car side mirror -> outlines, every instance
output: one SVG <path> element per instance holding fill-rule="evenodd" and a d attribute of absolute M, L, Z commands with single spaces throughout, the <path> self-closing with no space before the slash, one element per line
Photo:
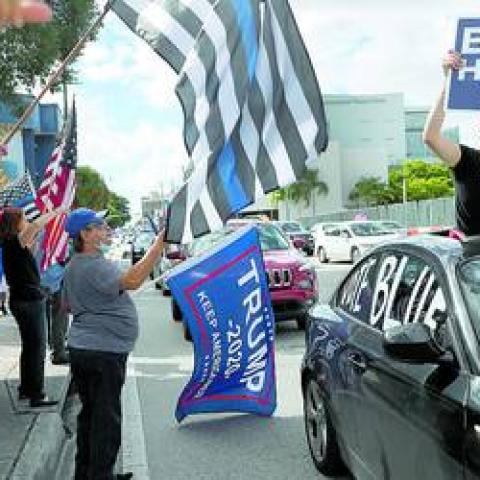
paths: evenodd
<path fill-rule="evenodd" d="M 446 351 L 435 340 L 429 327 L 425 324 L 416 322 L 394 327 L 387 330 L 384 335 L 384 349 L 389 356 L 397 360 L 415 363 L 434 363 L 439 361 Z"/>

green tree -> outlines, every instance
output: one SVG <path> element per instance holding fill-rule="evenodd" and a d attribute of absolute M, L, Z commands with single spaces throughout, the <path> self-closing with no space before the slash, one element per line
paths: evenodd
<path fill-rule="evenodd" d="M 362 177 L 355 185 L 349 195 L 349 200 L 357 206 L 365 205 L 366 206 L 376 205 L 382 203 L 388 203 L 388 186 L 378 177 Z"/>
<path fill-rule="evenodd" d="M 94 169 L 88 166 L 79 166 L 76 173 L 77 186 L 75 202 L 75 207 L 85 207 L 97 210 L 109 209 L 109 222 L 112 227 L 121 226 L 130 220 L 129 203 L 127 199 L 109 190 L 102 176 Z"/>
<path fill-rule="evenodd" d="M 403 183 L 405 178 L 406 186 L 407 200 L 420 200 L 452 196 L 454 193 L 454 188 L 453 181 L 450 169 L 443 164 L 437 163 L 430 163 L 416 159 L 417 160 L 407 160 L 403 166 L 392 167 L 389 172 L 389 183 L 388 187 L 393 202 L 401 202 L 403 199 Z"/>
<path fill-rule="evenodd" d="M 79 38 L 90 26 L 97 14 L 94 0 L 63 0 L 55 3 L 54 8 L 54 16 L 52 22 L 41 25 L 27 25 L 20 29 L 12 28 L 7 28 L 0 32 L 0 99 L 16 106 L 14 93 L 21 88 L 31 89 L 39 83 L 44 83 L 56 63 L 64 58 Z M 73 68 L 68 68 L 61 82 L 73 82 L 74 74 Z"/>
<path fill-rule="evenodd" d="M 328 193 L 328 187 L 326 183 L 318 179 L 318 171 L 316 170 L 307 169 L 304 175 L 298 182 L 294 183 L 287 187 L 282 188 L 272 193 L 272 198 L 275 204 L 280 201 L 291 200 L 296 203 L 303 201 L 309 206 L 314 192 L 323 195 Z"/>
<path fill-rule="evenodd" d="M 389 168 L 388 184 L 383 183 L 379 177 L 362 177 L 355 185 L 349 195 L 350 201 L 357 206 L 364 205 L 374 205 L 392 203 L 399 203 L 403 201 L 404 181 L 405 179 L 407 200 L 421 200 L 452 196 L 454 192 L 453 180 L 449 168 L 439 163 L 431 163 L 416 159 L 407 161 L 402 165 Z"/>

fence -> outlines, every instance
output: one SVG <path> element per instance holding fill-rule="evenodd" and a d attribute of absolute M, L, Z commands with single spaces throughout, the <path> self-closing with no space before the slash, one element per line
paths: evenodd
<path fill-rule="evenodd" d="M 310 228 L 314 223 L 329 221 L 344 221 L 353 220 L 356 214 L 362 213 L 366 215 L 369 220 L 390 220 L 398 222 L 406 227 L 428 226 L 435 225 L 449 226 L 455 224 L 455 202 L 453 197 L 408 202 L 404 204 L 394 204 L 345 210 L 338 212 L 318 215 L 309 217 L 305 216 L 298 219 L 305 227 Z"/>

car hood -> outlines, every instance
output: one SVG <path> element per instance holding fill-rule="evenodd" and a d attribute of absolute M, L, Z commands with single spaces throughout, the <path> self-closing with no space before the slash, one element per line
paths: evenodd
<path fill-rule="evenodd" d="M 286 250 L 273 250 L 263 251 L 263 256 L 266 269 L 272 268 L 276 268 L 297 267 L 306 263 L 306 258 L 295 250 L 291 249 Z"/>

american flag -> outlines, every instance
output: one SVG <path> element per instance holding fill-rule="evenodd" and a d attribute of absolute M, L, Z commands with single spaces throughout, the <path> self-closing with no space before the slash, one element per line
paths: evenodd
<path fill-rule="evenodd" d="M 9 206 L 23 208 L 26 218 L 31 222 L 40 216 L 40 211 L 36 204 L 36 194 L 30 174 L 26 173 L 24 176 L 8 185 L 0 190 L 0 207 L 3 208 Z"/>
<path fill-rule="evenodd" d="M 185 117 L 184 135 L 186 147 L 194 165 L 193 173 L 170 204 L 166 240 L 173 243 L 187 243 L 196 237 L 219 228 L 235 213 L 258 200 L 267 193 L 299 180 L 306 172 L 306 162 L 326 149 L 328 141 L 324 107 L 314 70 L 287 0 L 179 0 L 173 1 L 151 0 L 117 0 L 112 7 L 129 27 L 148 42 L 179 74 L 176 92 L 182 104 Z"/>
<path fill-rule="evenodd" d="M 47 165 L 42 183 L 37 192 L 37 205 L 43 214 L 61 207 L 69 209 L 74 201 L 76 185 L 75 176 L 75 170 L 77 162 L 77 134 L 76 109 L 74 100 L 69 117 L 64 127 L 61 141 L 54 151 Z M 55 263 L 64 261 L 68 252 L 68 235 L 65 231 L 66 214 L 62 214 L 52 219 L 46 227 L 42 245 L 43 254 L 41 265 L 43 271 Z"/>

